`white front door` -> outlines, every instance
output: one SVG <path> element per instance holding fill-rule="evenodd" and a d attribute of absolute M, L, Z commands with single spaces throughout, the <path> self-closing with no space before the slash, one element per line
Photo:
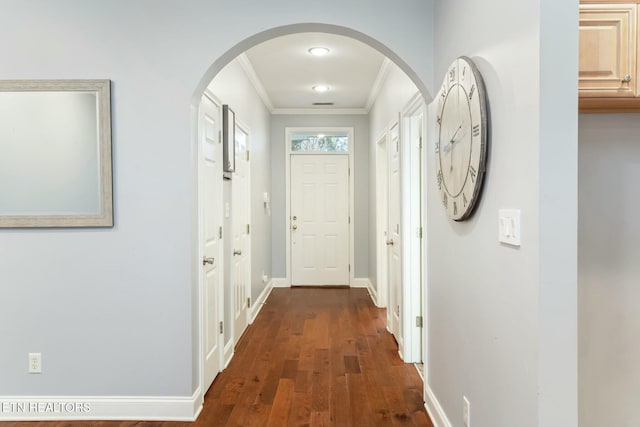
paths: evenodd
<path fill-rule="evenodd" d="M 290 178 L 291 198 L 290 202 L 291 222 L 290 236 L 291 246 L 291 271 L 292 285 L 349 285 L 349 172 L 349 156 L 345 154 L 291 154 L 291 171 Z"/>
<path fill-rule="evenodd" d="M 388 215 L 387 242 L 389 261 L 389 272 L 388 286 L 389 294 L 387 311 L 389 328 L 402 350 L 402 340 L 400 315 L 402 283 L 401 232 L 400 228 L 401 220 L 401 172 L 399 127 L 396 123 L 390 130 L 387 150 L 389 157 L 389 163 L 388 176 L 389 180 L 388 191 Z"/>
<path fill-rule="evenodd" d="M 250 282 L 250 263 L 249 259 L 250 251 L 250 183 L 248 147 L 248 134 L 240 127 L 236 125 L 235 164 L 235 170 L 232 181 L 232 216 L 233 240 L 232 278 L 234 293 L 234 344 L 237 343 L 247 326 L 248 322 L 248 289 Z"/>
<path fill-rule="evenodd" d="M 222 259 L 220 233 L 222 225 L 222 213 L 220 209 L 222 197 L 222 149 L 219 138 L 220 122 L 220 108 L 212 99 L 205 95 L 202 99 L 199 111 L 198 155 L 199 167 L 200 231 L 201 251 L 203 258 L 198 262 L 202 267 L 203 316 L 204 356 L 204 380 L 203 391 L 207 390 L 221 369 L 223 344 L 218 325 L 222 317 L 223 310 Z"/>

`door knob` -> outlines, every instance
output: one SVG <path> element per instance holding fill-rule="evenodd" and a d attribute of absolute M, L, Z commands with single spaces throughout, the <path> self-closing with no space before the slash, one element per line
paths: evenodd
<path fill-rule="evenodd" d="M 233 254 L 234 256 L 237 255 L 242 255 L 242 251 L 240 250 L 234 250 Z"/>
<path fill-rule="evenodd" d="M 215 260 L 215 258 L 211 257 L 203 257 L 202 264 L 203 262 L 203 266 L 209 264 L 213 265 Z"/>
<path fill-rule="evenodd" d="M 297 225 L 294 224 L 292 227 L 293 230 L 297 230 L 298 226 L 297 228 Z"/>
<path fill-rule="evenodd" d="M 622 80 L 623 83 L 629 83 L 631 80 L 631 76 L 627 74 L 627 76 L 626 74 Z"/>
<path fill-rule="evenodd" d="M 386 245 L 391 246 L 395 245 L 394 244 L 394 241 L 391 239 L 386 241 Z"/>

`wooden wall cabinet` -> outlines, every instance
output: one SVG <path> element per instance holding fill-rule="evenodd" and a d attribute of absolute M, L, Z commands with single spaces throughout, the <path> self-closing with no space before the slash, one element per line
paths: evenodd
<path fill-rule="evenodd" d="M 640 89 L 638 69 L 638 15 L 640 8 L 637 3 L 592 2 L 582 1 L 580 6 L 579 37 L 580 41 L 579 54 L 579 112 L 607 112 L 640 111 Z"/>

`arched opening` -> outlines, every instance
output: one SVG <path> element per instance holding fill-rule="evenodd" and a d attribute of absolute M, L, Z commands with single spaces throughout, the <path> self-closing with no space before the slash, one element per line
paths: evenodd
<path fill-rule="evenodd" d="M 395 52 L 379 41 L 363 33 L 350 28 L 331 24 L 311 23 L 300 23 L 277 27 L 263 31 L 241 41 L 234 46 L 217 59 L 213 63 L 204 74 L 194 92 L 192 99 L 192 105 L 197 106 L 207 86 L 222 69 L 238 56 L 252 47 L 271 39 L 279 37 L 298 33 L 315 32 L 328 33 L 350 37 L 366 44 L 380 52 L 399 67 L 414 83 L 427 103 L 431 100 L 432 96 L 427 87 L 414 70 Z"/>
<path fill-rule="evenodd" d="M 368 35 L 349 28 L 329 24 L 307 23 L 302 23 L 273 28 L 254 35 L 238 43 L 218 58 L 209 68 L 200 81 L 192 97 L 192 107 L 193 114 L 192 123 L 198 124 L 198 107 L 209 85 L 220 72 L 237 57 L 253 47 L 272 39 L 289 35 L 312 32 L 334 34 L 354 39 L 363 43 L 376 50 L 393 63 L 412 81 L 424 101 L 429 102 L 432 97 L 426 86 L 418 76 L 400 56 L 383 44 Z M 205 366 L 208 348 L 207 343 L 207 327 L 204 323 L 207 317 L 203 305 L 206 298 L 204 294 L 206 285 L 200 279 L 199 284 L 199 302 L 198 306 L 201 311 L 199 317 L 201 319 L 200 345 L 202 355 L 200 369 L 202 374 L 207 370 Z M 208 388 L 207 380 L 203 380 L 204 375 L 200 375 L 201 381 L 204 385 L 203 392 Z M 196 129 L 192 133 L 196 139 L 193 144 L 198 145 L 197 136 L 200 132 Z M 369 135 L 370 140 L 375 141 L 380 135 Z M 396 131 L 400 122 L 396 122 Z M 415 113 L 415 107 L 410 113 Z M 199 246 L 196 251 L 200 251 Z"/>

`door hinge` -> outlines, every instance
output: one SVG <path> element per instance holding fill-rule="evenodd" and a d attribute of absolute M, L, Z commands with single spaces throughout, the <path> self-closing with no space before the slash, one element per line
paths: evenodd
<path fill-rule="evenodd" d="M 223 321 L 220 321 L 219 324 L 219 333 L 222 334 L 223 334 L 224 331 L 223 326 Z"/>
<path fill-rule="evenodd" d="M 348 268 L 349 273 L 351 271 L 351 267 L 349 263 Z"/>
<path fill-rule="evenodd" d="M 222 141 L 222 132 L 220 129 L 218 132 L 218 140 L 220 144 Z"/>
<path fill-rule="evenodd" d="M 348 220 L 349 225 L 351 223 L 351 219 L 349 215 Z"/>
<path fill-rule="evenodd" d="M 250 152 L 248 149 L 246 152 L 246 161 L 249 161 L 250 159 Z"/>
<path fill-rule="evenodd" d="M 351 174 L 351 171 L 349 167 L 348 169 L 348 176 L 352 175 Z"/>
<path fill-rule="evenodd" d="M 251 300 L 248 296 L 247 301 L 247 307 L 250 308 L 251 306 Z"/>
<path fill-rule="evenodd" d="M 423 148 L 423 139 L 421 135 L 419 138 L 419 141 L 418 148 L 421 149 Z"/>
<path fill-rule="evenodd" d="M 222 239 L 223 235 L 222 228 L 220 225 L 219 230 L 219 238 Z"/>
<path fill-rule="evenodd" d="M 422 328 L 423 326 L 423 317 L 421 316 L 416 316 L 416 327 Z"/>
<path fill-rule="evenodd" d="M 246 234 L 249 235 L 250 233 L 250 224 L 247 224 L 246 227 Z"/>
<path fill-rule="evenodd" d="M 418 227 L 416 231 L 416 234 L 419 239 L 422 239 L 423 235 L 423 229 L 422 227 Z"/>

